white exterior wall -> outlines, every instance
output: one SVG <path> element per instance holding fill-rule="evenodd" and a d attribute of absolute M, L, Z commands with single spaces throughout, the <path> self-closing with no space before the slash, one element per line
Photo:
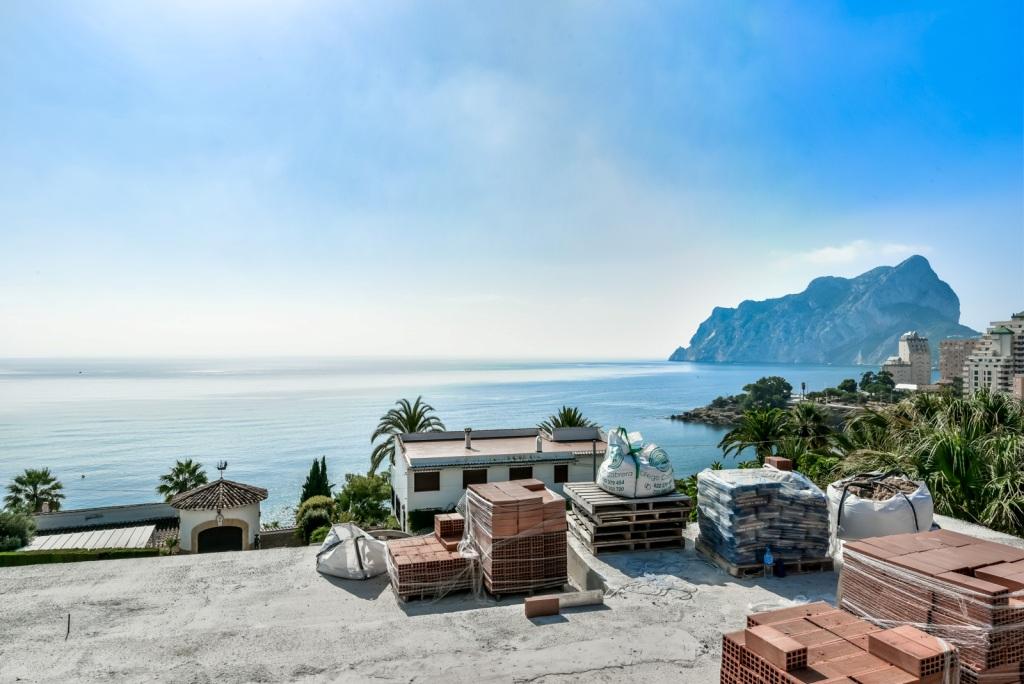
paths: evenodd
<path fill-rule="evenodd" d="M 179 545 L 182 550 L 188 552 L 195 552 L 191 547 L 192 530 L 197 526 L 208 521 L 216 521 L 217 511 L 213 510 L 206 511 L 179 510 Z M 225 519 L 237 519 L 245 521 L 249 526 L 247 542 L 250 549 L 255 542 L 255 537 L 260 528 L 260 507 L 257 502 L 243 507 L 227 509 L 223 509 L 221 513 Z"/>
<path fill-rule="evenodd" d="M 403 459 L 400 455 L 393 470 L 393 483 L 400 482 L 405 484 L 392 484 L 405 511 L 412 510 L 427 510 L 431 509 L 450 510 L 459 502 L 465 491 L 462 486 L 464 470 L 484 469 L 475 466 L 439 468 L 440 491 L 414 492 L 414 471 L 408 471 Z M 562 485 L 554 482 L 554 471 L 555 463 L 545 462 L 541 463 L 524 463 L 512 465 L 500 465 L 487 467 L 487 482 L 508 482 L 510 467 L 533 467 L 533 477 L 545 483 L 550 490 L 562 494 Z M 568 482 L 593 481 L 592 468 L 592 459 L 588 456 L 583 456 L 578 462 L 568 463 L 569 469 Z M 598 453 L 599 462 L 603 457 L 603 453 Z M 404 530 L 407 519 L 402 521 Z M 434 472 L 422 470 L 420 472 Z"/>
<path fill-rule="evenodd" d="M 604 452 L 599 452 L 596 457 L 597 464 L 595 469 L 593 464 L 594 458 L 590 455 L 581 456 L 577 458 L 576 462 L 570 464 L 569 471 L 569 482 L 594 482 L 596 472 L 604 458 Z M 558 492 L 561 493 L 560 487 Z"/>
<path fill-rule="evenodd" d="M 411 491 L 411 485 L 409 471 L 404 456 L 400 453 L 396 453 L 395 465 L 391 467 L 391 485 L 397 499 L 401 506 L 402 511 L 394 510 L 393 512 L 403 530 L 405 526 L 405 518 L 408 507 L 408 492 Z"/>

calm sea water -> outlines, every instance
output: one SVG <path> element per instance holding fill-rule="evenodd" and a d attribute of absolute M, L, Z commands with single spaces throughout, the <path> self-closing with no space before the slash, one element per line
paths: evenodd
<path fill-rule="evenodd" d="M 270 497 L 264 508 L 264 520 L 288 518 L 312 459 L 326 454 L 331 481 L 341 482 L 344 472 L 364 472 L 368 467 L 369 439 L 379 417 L 399 398 L 421 395 L 436 408 L 448 429 L 531 427 L 563 404 L 575 405 L 600 425 L 623 425 L 666 447 L 679 477 L 699 470 L 722 456 L 715 446 L 724 429 L 669 421 L 670 414 L 702 405 L 719 395 L 737 393 L 743 385 L 766 375 L 783 375 L 796 387 L 805 381 L 809 391 L 833 385 L 845 377 L 859 377 L 864 368 L 779 365 L 723 365 L 655 362 L 567 363 L 329 360 L 194 361 L 0 360 L 0 483 L 28 467 L 49 467 L 65 484 L 65 508 L 155 501 L 157 479 L 178 459 L 192 457 L 204 463 L 213 477 L 216 460 L 228 460 L 228 477 L 268 488 Z"/>

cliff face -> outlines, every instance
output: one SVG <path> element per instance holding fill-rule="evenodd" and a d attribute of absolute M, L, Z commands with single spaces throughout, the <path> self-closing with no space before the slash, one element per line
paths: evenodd
<path fill-rule="evenodd" d="M 937 358 L 939 341 L 948 337 L 970 337 L 979 333 L 959 324 L 960 308 L 959 299 L 947 283 L 940 280 L 924 257 L 914 256 L 894 267 L 879 267 L 854 278 L 824 277 L 814 279 L 802 293 L 761 301 L 745 301 L 735 308 L 716 307 L 691 339 L 689 347 L 680 347 L 669 357 L 671 361 L 814 363 L 853 364 L 860 360 L 868 364 L 879 364 L 887 357 L 897 353 L 897 340 L 902 333 L 914 330 L 929 338 L 933 358 Z"/>

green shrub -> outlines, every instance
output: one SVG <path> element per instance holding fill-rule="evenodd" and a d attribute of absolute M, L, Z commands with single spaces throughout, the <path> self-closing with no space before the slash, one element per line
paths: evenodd
<path fill-rule="evenodd" d="M 422 509 L 420 510 L 410 510 L 407 517 L 408 527 L 411 532 L 419 532 L 434 530 L 434 515 L 446 512 L 440 509 Z"/>
<path fill-rule="evenodd" d="M 350 473 L 345 475 L 345 484 L 335 498 L 337 514 L 348 513 L 356 524 L 365 529 L 377 528 L 384 524 L 391 513 L 390 506 L 391 490 L 389 478 L 386 474 L 359 475 Z"/>
<path fill-rule="evenodd" d="M 310 509 L 323 508 L 327 509 L 330 513 L 334 513 L 335 501 L 330 496 L 316 495 L 307 499 L 301 503 L 296 513 L 296 521 L 301 520 Z"/>
<path fill-rule="evenodd" d="M 330 525 L 325 525 L 316 529 L 310 534 L 309 539 L 310 543 L 322 543 L 330 531 L 331 527 Z"/>
<path fill-rule="evenodd" d="M 154 557 L 160 553 L 159 548 L 117 548 L 113 549 L 83 549 L 0 552 L 0 567 L 100 560 L 109 560 L 125 558 Z"/>
<path fill-rule="evenodd" d="M 31 516 L 19 511 L 7 510 L 0 512 L 0 551 L 13 551 L 27 545 L 35 532 L 35 522 Z"/>
<path fill-rule="evenodd" d="M 308 543 L 312 532 L 321 527 L 330 525 L 335 516 L 335 502 L 330 496 L 316 495 L 302 502 L 298 509 L 296 516 L 296 536 Z"/>

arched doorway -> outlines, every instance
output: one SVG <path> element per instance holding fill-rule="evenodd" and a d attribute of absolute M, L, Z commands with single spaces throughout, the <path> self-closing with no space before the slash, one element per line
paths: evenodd
<path fill-rule="evenodd" d="M 229 525 L 220 525 L 203 530 L 198 533 L 198 553 L 202 553 L 243 550 L 243 531 L 241 527 Z"/>

